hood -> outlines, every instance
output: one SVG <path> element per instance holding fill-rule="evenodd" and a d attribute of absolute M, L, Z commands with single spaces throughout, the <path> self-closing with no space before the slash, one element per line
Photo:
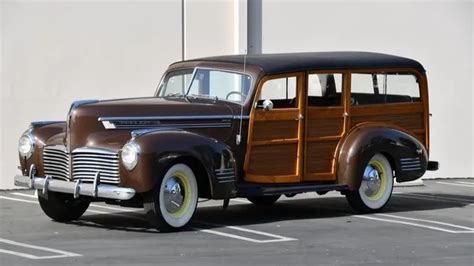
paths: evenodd
<path fill-rule="evenodd" d="M 228 119 L 233 115 L 232 109 L 224 102 L 216 102 L 206 99 L 193 99 L 189 101 L 183 98 L 169 99 L 151 97 L 149 98 L 141 98 L 109 100 L 81 105 L 71 111 L 66 141 L 71 151 L 80 147 L 96 147 L 117 150 L 121 148 L 123 144 L 131 138 L 131 131 L 146 128 L 161 128 L 165 127 L 180 128 L 206 135 L 224 141 L 229 138 L 232 132 L 232 119 Z"/>

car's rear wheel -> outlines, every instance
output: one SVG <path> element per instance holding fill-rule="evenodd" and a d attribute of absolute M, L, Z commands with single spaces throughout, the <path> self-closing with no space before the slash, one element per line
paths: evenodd
<path fill-rule="evenodd" d="M 269 196 L 260 196 L 248 197 L 247 199 L 251 202 L 257 206 L 263 207 L 267 207 L 272 205 L 279 199 L 281 195 L 271 195 Z"/>
<path fill-rule="evenodd" d="M 145 201 L 144 204 L 146 215 L 151 225 L 162 232 L 176 231 L 184 227 L 188 224 L 195 212 L 197 206 L 198 196 L 198 188 L 196 178 L 191 168 L 184 164 L 180 163 L 172 165 L 156 185 L 154 190 Z"/>
<path fill-rule="evenodd" d="M 43 211 L 47 216 L 56 221 L 65 222 L 77 219 L 82 216 L 87 209 L 91 201 L 83 198 L 74 199 L 72 195 L 68 194 L 53 192 L 49 191 L 47 197 L 42 196 L 39 190 L 38 197 L 39 203 Z"/>
<path fill-rule="evenodd" d="M 381 210 L 388 202 L 391 196 L 393 189 L 393 174 L 391 166 L 389 162 L 385 156 L 381 154 L 377 154 L 373 156 L 365 167 L 361 184 L 358 190 L 348 192 L 346 195 L 347 200 L 352 208 L 359 212 L 366 213 L 375 212 Z"/>

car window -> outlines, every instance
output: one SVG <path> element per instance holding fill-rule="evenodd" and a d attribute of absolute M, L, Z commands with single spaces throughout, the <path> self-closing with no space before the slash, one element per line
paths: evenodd
<path fill-rule="evenodd" d="M 249 75 L 227 71 L 211 69 L 200 69 L 198 68 L 192 81 L 188 92 L 187 93 L 188 96 L 193 96 L 214 98 L 240 103 L 244 103 L 247 97 L 251 83 L 251 78 Z"/>
<path fill-rule="evenodd" d="M 416 76 L 409 74 L 389 74 L 365 73 L 357 74 L 351 74 L 351 105 L 357 105 L 380 104 L 386 103 L 421 102 L 419 86 Z"/>
<path fill-rule="evenodd" d="M 297 80 L 296 76 L 287 77 L 274 79 L 269 80 L 264 83 L 260 95 L 258 105 L 260 105 L 265 100 L 271 100 L 273 103 L 273 108 L 288 108 L 297 107 L 297 102 L 296 98 L 297 92 Z"/>
<path fill-rule="evenodd" d="M 341 106 L 342 104 L 341 97 L 342 99 L 342 90 L 343 86 L 342 81 L 342 74 L 309 74 L 308 77 L 308 106 Z"/>
<path fill-rule="evenodd" d="M 166 75 L 160 87 L 158 96 L 165 97 L 172 95 L 184 95 L 189 85 L 192 76 L 193 70 L 190 69 L 186 70 L 175 71 L 171 72 Z"/>

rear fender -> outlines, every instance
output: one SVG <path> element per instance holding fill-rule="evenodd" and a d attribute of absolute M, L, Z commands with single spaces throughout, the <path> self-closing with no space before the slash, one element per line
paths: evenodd
<path fill-rule="evenodd" d="M 371 158 L 377 153 L 381 153 L 387 157 L 391 164 L 398 182 L 402 182 L 414 180 L 422 176 L 427 169 L 428 157 L 425 147 L 415 138 L 408 133 L 397 127 L 372 123 L 366 123 L 358 126 L 351 130 L 342 143 L 337 159 L 337 180 L 339 184 L 347 184 L 350 190 L 355 190 L 359 188 L 365 167 Z"/>

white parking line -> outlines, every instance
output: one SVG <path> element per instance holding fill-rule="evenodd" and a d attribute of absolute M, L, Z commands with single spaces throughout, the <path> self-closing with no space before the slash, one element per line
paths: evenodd
<path fill-rule="evenodd" d="M 438 181 L 435 183 L 448 185 L 455 186 L 460 186 L 465 187 L 474 188 L 474 185 L 469 185 L 463 184 L 453 183 Z"/>
<path fill-rule="evenodd" d="M 474 185 L 474 182 L 470 182 L 456 181 L 456 183 L 464 184 L 473 185 Z"/>
<path fill-rule="evenodd" d="M 140 210 L 133 209 L 127 208 L 123 208 L 106 206 L 95 204 L 90 204 L 91 207 L 101 208 L 106 209 L 119 211 L 124 212 L 140 212 Z M 24 197 L 33 198 L 37 199 L 37 196 L 29 194 L 23 193 L 13 192 L 15 193 L 10 193 L 10 194 Z M 100 212 L 99 210 L 99 213 L 106 213 L 104 212 Z"/>
<path fill-rule="evenodd" d="M 423 222 L 435 224 L 442 225 L 455 228 L 463 229 L 471 231 L 474 231 L 474 228 L 465 226 L 462 226 L 454 224 L 443 222 L 436 221 L 432 220 L 423 219 L 407 217 L 395 215 L 387 214 L 376 214 L 379 216 L 383 216 L 388 217 L 401 219 L 408 220 Z"/>
<path fill-rule="evenodd" d="M 4 199 L 8 200 L 21 202 L 35 204 L 39 204 L 39 202 L 35 201 L 28 200 L 16 198 L 8 197 L 4 196 L 0 196 L 0 199 Z M 92 210 L 89 209 L 85 212 L 88 212 L 100 214 L 114 214 L 112 213 L 104 212 L 100 211 Z M 119 215 L 118 213 L 117 215 Z"/>
<path fill-rule="evenodd" d="M 35 245 L 27 244 L 6 239 L 0 238 L 0 243 L 4 243 L 25 248 L 33 249 L 37 250 L 46 251 L 50 253 L 54 253 L 59 255 L 41 256 L 39 256 L 31 254 L 5 249 L 0 249 L 0 253 L 2 253 L 14 255 L 27 258 L 36 260 L 39 259 L 51 259 L 55 258 L 74 257 L 83 256 L 80 254 L 74 253 L 61 250 L 57 249 L 49 248 Z"/>
<path fill-rule="evenodd" d="M 474 233 L 474 228 L 457 225 L 435 221 L 422 219 L 413 218 L 400 216 L 381 214 L 376 214 L 376 215 L 388 217 L 393 219 L 389 219 L 379 218 L 367 215 L 354 215 L 353 217 L 361 218 L 366 219 L 380 221 L 384 222 L 401 224 L 428 229 L 449 233 L 457 234 L 470 233 Z M 416 221 L 434 224 L 441 225 L 454 228 L 466 229 L 468 230 L 452 230 L 435 226 L 428 225 L 417 223 L 405 221 L 402 220 Z"/>
<path fill-rule="evenodd" d="M 404 194 L 400 193 L 395 195 L 398 197 L 424 200 L 433 201 L 437 201 L 451 203 L 455 203 L 464 205 L 469 206 L 474 206 L 474 201 L 465 200 L 461 199 L 457 199 L 449 197 L 432 196 L 420 194 Z"/>
<path fill-rule="evenodd" d="M 15 201 L 23 202 L 27 203 L 40 204 L 36 201 L 26 200 L 25 199 L 13 198 L 4 196 L 0 196 L 0 199 L 5 199 Z"/>
<path fill-rule="evenodd" d="M 230 238 L 242 240 L 254 243 L 272 243 L 279 242 L 294 241 L 298 240 L 298 239 L 272 234 L 265 232 L 234 226 L 229 226 L 217 224 L 205 223 L 200 224 L 205 224 L 223 228 L 239 231 L 265 236 L 273 238 L 274 239 L 269 239 L 263 240 L 251 238 L 229 233 L 227 233 L 215 230 L 208 229 L 194 228 L 202 232 L 222 236 L 228 237 Z"/>
<path fill-rule="evenodd" d="M 418 196 L 423 197 L 435 199 L 444 199 L 453 201 L 457 202 L 468 203 L 474 203 L 474 200 L 472 200 L 465 198 L 455 197 L 451 197 L 442 195 L 429 194 L 411 193 L 410 195 Z"/>

